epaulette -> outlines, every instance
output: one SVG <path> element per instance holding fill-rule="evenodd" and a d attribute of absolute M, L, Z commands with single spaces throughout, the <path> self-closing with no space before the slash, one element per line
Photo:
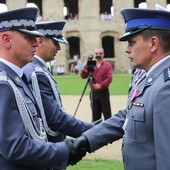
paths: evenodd
<path fill-rule="evenodd" d="M 42 68 L 38 66 L 36 66 L 35 69 L 36 72 L 44 72 Z"/>
<path fill-rule="evenodd" d="M 1 70 L 0 71 L 0 81 L 7 81 L 7 76 L 5 71 Z"/>
<path fill-rule="evenodd" d="M 164 82 L 168 81 L 169 79 L 170 81 L 170 67 L 169 67 L 165 69 L 164 70 Z"/>

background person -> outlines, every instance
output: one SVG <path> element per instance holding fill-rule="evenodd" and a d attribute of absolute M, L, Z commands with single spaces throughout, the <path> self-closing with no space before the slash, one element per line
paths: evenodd
<path fill-rule="evenodd" d="M 170 12 L 166 11 L 146 9 L 132 9 L 125 9 L 121 11 L 126 25 L 126 32 L 120 39 L 120 41 L 129 41 L 126 50 L 128 57 L 134 66 L 140 69 L 144 69 L 147 75 L 136 84 L 129 104 L 127 108 L 123 110 L 121 110 L 116 114 L 102 123 L 87 131 L 80 137 L 74 141 L 74 146 L 80 151 L 82 147 L 91 153 L 105 145 L 121 138 L 123 138 L 122 151 L 124 166 L 124 170 L 170 170 L 170 163 L 169 165 L 170 152 L 169 146 L 170 140 L 170 133 L 168 129 L 170 129 L 170 115 L 169 111 L 170 95 L 170 76 L 169 72 L 170 68 Z"/>
<path fill-rule="evenodd" d="M 92 117 L 92 121 L 96 121 L 97 120 L 102 118 L 102 112 L 105 120 L 111 117 L 110 95 L 109 92 L 109 86 L 112 81 L 112 76 L 113 72 L 111 64 L 108 62 L 104 61 L 103 56 L 104 58 L 104 52 L 103 48 L 96 48 L 94 51 L 96 62 L 96 66 L 94 66 L 94 71 L 92 71 L 92 74 L 93 80 L 89 82 L 91 89 L 90 100 L 91 98 Z M 87 63 L 84 64 L 84 68 L 85 69 L 81 70 L 80 74 L 82 78 L 88 78 L 89 76 L 89 71 L 87 68 Z"/>
<path fill-rule="evenodd" d="M 70 74 L 74 75 L 76 71 L 75 70 L 75 65 L 72 63 L 70 66 Z"/>
<path fill-rule="evenodd" d="M 82 58 L 79 58 L 76 65 L 75 64 L 75 69 L 78 74 L 80 74 L 81 71 L 83 67 L 83 62 Z"/>
<path fill-rule="evenodd" d="M 65 71 L 64 68 L 64 66 L 63 65 L 59 65 L 57 68 L 57 74 L 59 75 L 63 75 Z"/>

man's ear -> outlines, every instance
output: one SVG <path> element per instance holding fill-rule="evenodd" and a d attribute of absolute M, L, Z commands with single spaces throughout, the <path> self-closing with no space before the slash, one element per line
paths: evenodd
<path fill-rule="evenodd" d="M 37 38 L 38 45 L 39 47 L 43 47 L 43 43 L 44 41 L 42 37 L 37 37 L 36 40 Z"/>
<path fill-rule="evenodd" d="M 150 40 L 151 46 L 151 52 L 155 52 L 155 51 L 158 47 L 159 46 L 159 42 L 158 37 L 154 36 L 153 37 L 152 36 Z"/>
<path fill-rule="evenodd" d="M 5 32 L 1 34 L 1 38 L 2 42 L 6 48 L 11 48 L 11 43 L 12 45 L 11 40 L 11 35 L 7 32 Z"/>

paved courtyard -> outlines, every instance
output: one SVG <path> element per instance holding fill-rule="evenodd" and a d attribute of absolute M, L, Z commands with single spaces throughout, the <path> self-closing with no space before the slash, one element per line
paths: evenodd
<path fill-rule="evenodd" d="M 119 140 L 100 149 L 91 154 L 87 154 L 86 158 L 91 159 L 97 158 L 106 159 L 122 160 L 121 151 L 121 145 L 122 141 L 120 140 Z M 81 101 L 77 111 L 75 117 L 84 121 L 91 122 L 91 111 L 89 97 L 90 96 L 84 95 Z M 62 101 L 66 111 L 72 115 L 74 115 L 76 109 L 80 99 L 80 96 L 70 96 L 64 95 L 60 97 L 62 97 Z M 115 96 L 110 96 L 111 105 L 113 114 L 117 113 L 117 111 L 125 107 L 126 106 L 127 96 L 123 95 L 117 96 L 119 95 L 113 95 Z"/>

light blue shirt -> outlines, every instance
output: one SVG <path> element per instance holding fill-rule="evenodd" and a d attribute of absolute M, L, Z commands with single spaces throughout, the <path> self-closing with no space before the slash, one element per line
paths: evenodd
<path fill-rule="evenodd" d="M 13 70 L 14 70 L 19 77 L 22 77 L 23 73 L 23 70 L 21 68 L 14 64 L 2 58 L 0 58 L 0 61 L 7 65 Z"/>

